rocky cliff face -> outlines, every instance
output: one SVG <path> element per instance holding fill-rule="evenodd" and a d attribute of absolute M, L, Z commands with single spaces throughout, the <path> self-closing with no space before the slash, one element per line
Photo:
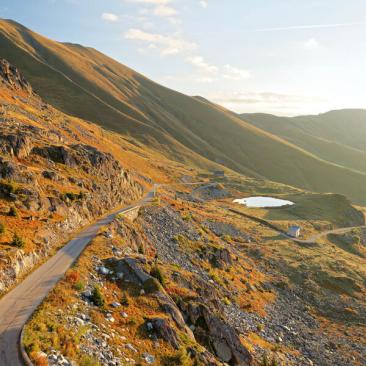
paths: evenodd
<path fill-rule="evenodd" d="M 25 91 L 30 94 L 32 94 L 32 89 L 30 85 L 24 78 L 17 68 L 9 63 L 8 61 L 4 59 L 0 59 L 0 75 L 1 83 L 5 83 L 15 89 L 21 89 Z"/>
<path fill-rule="evenodd" d="M 68 234 L 106 212 L 116 207 L 136 199 L 142 195 L 143 187 L 136 180 L 133 173 L 125 169 L 105 144 L 101 144 L 90 125 L 78 123 L 50 106 L 43 103 L 17 69 L 4 60 L 0 60 L 0 220 L 2 229 L 0 233 L 0 293 L 10 287 L 21 274 L 29 270 L 43 257 L 50 253 L 54 247 L 66 240 Z M 13 239 L 16 234 L 21 238 L 21 243 L 17 246 Z"/>

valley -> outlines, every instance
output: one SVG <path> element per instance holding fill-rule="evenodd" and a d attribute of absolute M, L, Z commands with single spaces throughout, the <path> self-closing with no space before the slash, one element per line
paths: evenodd
<path fill-rule="evenodd" d="M 310 149 L 297 139 L 291 140 L 260 127 L 240 116 L 203 98 L 190 97 L 160 85 L 94 49 L 73 44 L 56 42 L 42 36 L 13 21 L 0 20 L 0 39 L 1 55 L 21 70 L 37 92 L 43 99 L 65 113 L 82 118 L 125 136 L 130 143 L 142 145 L 157 151 L 168 159 L 208 170 L 228 169 L 247 176 L 275 181 L 308 190 L 322 193 L 333 192 L 347 195 L 355 204 L 366 205 L 366 173 L 362 167 L 355 168 L 356 161 L 362 161 L 362 152 L 356 153 L 352 147 L 347 147 L 343 155 L 350 158 L 340 165 L 336 149 L 318 155 L 314 149 L 318 139 L 312 138 L 314 148 Z M 353 111 L 345 111 L 346 120 L 353 120 Z M 334 159 L 328 159 L 331 152 Z M 327 143 L 323 142 L 324 150 Z"/>
<path fill-rule="evenodd" d="M 364 366 L 366 358 L 365 332 L 366 328 L 366 170 L 364 166 L 363 135 L 344 131 L 345 120 L 360 130 L 366 113 L 359 110 L 334 111 L 323 115 L 288 118 L 262 114 L 237 114 L 200 97 L 190 97 L 166 88 L 91 48 L 50 40 L 13 21 L 0 20 L 0 196 L 0 366 L 93 366 L 151 365 L 212 366 Z M 276 207 L 253 207 L 239 203 L 254 197 L 285 203 Z"/>
<path fill-rule="evenodd" d="M 235 365 L 248 365 L 267 361 L 290 365 L 336 365 L 362 364 L 365 347 L 362 336 L 364 327 L 364 288 L 362 283 L 365 273 L 363 265 L 366 251 L 359 243 L 359 254 L 346 252 L 327 238 L 309 245 L 281 237 L 271 229 L 230 211 L 233 206 L 224 200 L 208 200 L 197 202 L 175 197 L 184 194 L 189 195 L 192 189 L 187 186 L 161 189 L 159 201 L 153 202 L 142 208 L 137 219 L 132 221 L 122 216 L 103 228 L 100 234 L 52 292 L 25 329 L 25 346 L 34 359 L 48 357 L 50 364 L 58 364 L 61 353 L 69 362 L 75 360 L 82 365 L 88 362 L 110 363 L 180 365 L 203 364 L 218 365 L 224 362 Z M 104 304 L 96 304 L 93 295 L 97 287 L 100 291 Z M 50 330 L 61 321 L 57 339 Z M 338 323 L 336 329 L 330 329 L 327 324 Z M 225 333 L 225 337 L 217 333 L 217 326 Z M 39 349 L 46 351 L 44 356 Z"/>

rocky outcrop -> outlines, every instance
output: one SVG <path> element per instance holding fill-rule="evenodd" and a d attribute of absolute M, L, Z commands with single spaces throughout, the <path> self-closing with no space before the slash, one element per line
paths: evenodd
<path fill-rule="evenodd" d="M 32 89 L 30 85 L 25 79 L 17 68 L 4 59 L 0 59 L 0 79 L 11 87 L 17 89 L 21 89 L 29 93 L 30 94 L 32 94 Z"/>
<path fill-rule="evenodd" d="M 167 342 L 175 349 L 179 349 L 180 345 L 179 338 L 176 331 L 175 330 L 169 323 L 167 319 L 159 318 L 148 319 L 147 326 L 148 328 L 152 328 L 152 330 L 156 333 L 157 337 L 164 339 Z"/>
<path fill-rule="evenodd" d="M 220 360 L 231 365 L 246 366 L 253 364 L 253 359 L 251 355 L 241 342 L 239 337 L 234 329 L 222 319 L 219 317 L 206 306 L 199 303 L 190 303 L 186 305 L 185 313 L 194 330 L 194 334 L 197 340 L 208 348 L 212 350 Z"/>
<path fill-rule="evenodd" d="M 34 174 L 28 170 L 25 166 L 15 161 L 13 161 L 9 158 L 1 157 L 0 155 L 0 179 L 17 182 L 20 183 L 29 184 L 34 182 Z"/>
<path fill-rule="evenodd" d="M 64 146 L 44 146 L 42 147 L 35 147 L 32 151 L 33 154 L 38 155 L 55 163 L 64 164 L 71 167 L 76 167 L 77 163 L 74 158 L 72 150 Z"/>
<path fill-rule="evenodd" d="M 4 135 L 0 136 L 0 153 L 6 155 L 14 156 L 21 159 L 26 157 L 29 155 L 32 148 L 31 138 L 25 134 L 21 133 L 20 134 Z"/>
<path fill-rule="evenodd" d="M 208 254 L 208 258 L 210 262 L 213 266 L 217 268 L 221 268 L 221 269 L 232 265 L 232 258 L 230 253 L 228 249 L 224 248 L 218 248 L 213 252 Z"/>
<path fill-rule="evenodd" d="M 145 262 L 144 258 L 137 258 L 127 257 L 120 260 L 110 259 L 106 261 L 106 265 L 111 268 L 113 268 L 114 274 L 115 272 L 118 278 L 123 278 L 123 280 L 144 287 L 145 284 L 156 280 L 142 268 L 142 263 Z M 159 287 L 159 289 L 151 294 L 157 301 L 160 307 L 171 319 L 179 330 L 184 332 L 192 340 L 194 340 L 194 336 L 192 331 L 187 325 L 181 312 L 175 303 L 162 287 Z M 171 332 L 166 333 L 164 330 L 164 334 L 171 334 Z"/>
<path fill-rule="evenodd" d="M 0 211 L 5 216 L 11 207 L 17 210 L 9 227 L 4 217 L 7 234 L 0 236 L 0 291 L 4 291 L 12 285 L 21 274 L 28 271 L 54 247 L 63 243 L 68 234 L 114 208 L 138 199 L 142 196 L 143 188 L 110 152 L 108 145 L 104 145 L 93 136 L 94 130 L 87 128 L 42 102 L 16 68 L 5 61 L 0 59 L 0 86 L 2 90 L 0 98 Z M 26 244 L 23 252 L 18 248 L 10 248 L 11 237 L 16 233 L 24 237 Z"/>
<path fill-rule="evenodd" d="M 12 254 L 5 256 L 5 254 L 0 252 L 0 265 L 3 269 L 0 276 L 0 294 L 13 284 L 15 279 L 22 275 L 24 273 L 32 269 L 39 261 L 41 256 L 39 253 L 33 252 L 27 254 L 22 250 L 17 251 L 12 249 Z"/>

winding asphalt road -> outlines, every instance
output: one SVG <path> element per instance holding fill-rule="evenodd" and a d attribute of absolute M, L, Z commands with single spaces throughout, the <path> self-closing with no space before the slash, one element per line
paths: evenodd
<path fill-rule="evenodd" d="M 319 239 L 330 234 L 345 234 L 353 230 L 358 229 L 362 229 L 366 228 L 365 224 L 364 226 L 359 226 L 340 228 L 322 232 L 314 235 L 306 239 L 295 239 L 288 236 L 290 238 L 300 243 L 310 244 L 315 242 Z"/>
<path fill-rule="evenodd" d="M 0 300 L 0 366 L 23 366 L 24 362 L 19 350 L 19 344 L 21 332 L 24 325 L 49 292 L 64 275 L 67 270 L 81 254 L 86 247 L 96 236 L 101 227 L 105 226 L 112 222 L 117 215 L 142 205 L 150 201 L 155 195 L 159 187 L 174 185 L 175 184 L 154 184 L 153 189 L 142 199 L 133 205 L 128 206 L 100 219 L 96 222 L 83 230 L 72 240 L 52 257 L 32 273 L 23 281 L 1 299 Z M 204 182 L 194 182 L 192 183 L 178 183 L 175 185 L 198 185 Z"/>
<path fill-rule="evenodd" d="M 142 205 L 150 200 L 155 194 L 159 186 L 164 186 L 156 184 L 153 189 L 141 200 L 135 204 L 120 210 L 100 219 L 96 222 L 83 230 L 71 241 L 46 262 L 37 269 L 11 291 L 0 300 L 0 366 L 23 366 L 24 363 L 19 352 L 19 340 L 22 329 L 26 322 L 50 291 L 63 276 L 67 270 L 79 256 L 90 242 L 95 238 L 101 227 L 105 226 L 112 222 L 116 215 L 125 212 Z M 312 242 L 321 237 L 330 233 L 343 233 L 351 230 L 355 228 L 344 228 L 322 233 L 306 240 L 292 239 L 301 242 Z M 182 185 L 196 185 L 204 183 L 202 182 L 184 183 Z"/>
<path fill-rule="evenodd" d="M 23 366 L 24 363 L 19 352 L 19 340 L 22 329 L 28 319 L 50 291 L 63 276 L 67 270 L 79 256 L 86 247 L 96 236 L 100 228 L 107 225 L 112 222 L 116 215 L 128 211 L 141 205 L 151 199 L 153 195 L 153 191 L 151 191 L 140 201 L 135 204 L 122 209 L 102 218 L 82 231 L 72 240 L 52 257 L 32 273 L 22 282 L 0 300 L 0 366 Z"/>

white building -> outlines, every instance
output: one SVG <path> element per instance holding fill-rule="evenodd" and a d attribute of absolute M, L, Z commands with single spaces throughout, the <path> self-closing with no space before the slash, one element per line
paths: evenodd
<path fill-rule="evenodd" d="M 290 237 L 296 238 L 300 237 L 301 232 L 301 228 L 298 226 L 297 226 L 293 225 L 295 226 L 290 226 L 287 233 Z"/>

